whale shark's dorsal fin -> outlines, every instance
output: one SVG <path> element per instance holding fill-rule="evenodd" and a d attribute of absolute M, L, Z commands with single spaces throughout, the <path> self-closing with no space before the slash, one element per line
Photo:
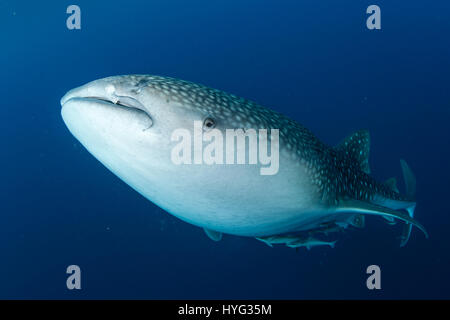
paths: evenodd
<path fill-rule="evenodd" d="M 370 145 L 370 135 L 368 130 L 360 130 L 347 137 L 340 143 L 334 148 L 343 153 L 357 163 L 358 163 L 362 171 L 370 175 L 369 159 Z"/>
<path fill-rule="evenodd" d="M 396 192 L 397 193 L 399 193 L 399 191 L 397 186 L 397 182 L 395 177 L 393 177 L 388 179 L 383 183 L 389 188 L 389 189 Z"/>
<path fill-rule="evenodd" d="M 220 232 L 215 231 L 205 228 L 204 229 L 204 230 L 206 234 L 211 240 L 216 241 L 220 241 L 222 238 L 222 233 Z"/>

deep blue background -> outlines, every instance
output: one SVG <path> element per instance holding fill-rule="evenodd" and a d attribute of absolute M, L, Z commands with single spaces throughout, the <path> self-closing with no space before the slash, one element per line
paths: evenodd
<path fill-rule="evenodd" d="M 0 298 L 397 298 L 450 298 L 449 188 L 450 96 L 450 2 L 445 0 L 427 1 L 277 1 L 225 1 L 196 0 L 108 1 L 76 0 L 82 11 L 82 30 L 70 31 L 66 27 L 68 1 L 0 2 L 0 95 L 1 156 L 0 161 Z M 66 90 L 106 75 L 145 73 L 170 76 L 197 82 L 246 97 L 288 115 L 309 128 L 328 144 L 334 144 L 356 129 L 368 128 L 372 136 L 371 167 L 376 178 L 401 177 L 399 159 L 405 157 L 418 176 L 418 204 L 416 215 L 431 233 L 428 241 L 416 228 L 406 248 L 398 248 L 399 225 L 391 227 L 378 218 L 368 218 L 366 229 L 348 232 L 340 237 L 335 249 L 319 248 L 296 251 L 283 247 L 271 248 L 253 239 L 227 236 L 219 243 L 210 242 L 201 229 L 177 220 L 146 200 L 107 170 L 84 149 L 67 130 L 60 116 L 59 100 Z M 65 288 L 66 266 L 77 263 L 82 269 L 82 291 L 70 291 Z M 380 265 L 382 272 L 382 291 L 367 291 L 365 268 L 372 264 Z M 382 8 L 382 30 L 370 31 L 365 26 L 367 5 L 376 3 Z"/>

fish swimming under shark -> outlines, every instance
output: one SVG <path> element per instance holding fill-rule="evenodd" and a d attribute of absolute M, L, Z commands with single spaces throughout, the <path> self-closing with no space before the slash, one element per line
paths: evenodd
<path fill-rule="evenodd" d="M 351 135 L 336 146 L 330 147 L 320 141 L 305 127 L 277 112 L 250 101 L 225 92 L 190 82 L 166 77 L 146 75 L 124 75 L 95 80 L 68 92 L 61 100 L 63 119 L 69 130 L 94 157 L 139 193 L 171 214 L 189 223 L 203 228 L 210 238 L 217 241 L 225 234 L 270 239 L 267 243 L 282 243 L 297 246 L 307 245 L 305 234 L 309 236 L 342 230 L 350 226 L 364 227 L 364 215 L 383 216 L 390 224 L 399 219 L 404 222 L 400 245 L 404 246 L 408 242 L 413 224 L 428 235 L 424 227 L 414 219 L 416 180 L 409 166 L 401 159 L 401 165 L 406 185 L 406 194 L 400 194 L 393 178 L 382 184 L 371 177 L 368 163 L 370 139 L 368 131 L 362 130 Z M 173 132 L 180 128 L 194 134 L 194 121 L 203 123 L 205 133 L 212 129 L 224 133 L 228 129 L 242 129 L 240 135 L 251 129 L 279 129 L 279 140 L 267 139 L 279 153 L 279 169 L 274 175 L 260 175 L 260 165 L 194 164 L 175 164 L 171 157 L 174 145 Z M 334 242 L 323 241 L 324 245 L 334 246 Z"/>
<path fill-rule="evenodd" d="M 329 246 L 332 248 L 334 248 L 336 241 L 327 241 L 314 238 L 310 236 L 294 235 L 282 235 L 278 236 L 272 236 L 259 238 L 255 238 L 267 244 L 268 246 L 273 247 L 274 244 L 283 244 L 291 248 L 296 248 L 305 247 L 309 250 L 315 246 Z"/>
<path fill-rule="evenodd" d="M 288 247 L 297 249 L 301 247 L 306 247 L 309 251 L 312 247 L 317 246 L 328 246 L 332 248 L 336 247 L 335 246 L 336 240 L 332 241 L 325 241 L 312 238 L 306 238 L 304 239 L 300 238 L 295 241 L 291 242 L 287 245 Z"/>

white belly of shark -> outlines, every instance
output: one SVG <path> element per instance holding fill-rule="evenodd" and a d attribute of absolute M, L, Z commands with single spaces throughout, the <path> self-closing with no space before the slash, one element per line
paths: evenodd
<path fill-rule="evenodd" d="M 367 131 L 360 131 L 350 136 L 336 147 L 329 147 L 322 143 L 306 128 L 278 113 L 245 99 L 190 82 L 163 77 L 144 75 L 113 76 L 94 81 L 68 92 L 61 100 L 63 119 L 72 134 L 105 166 L 142 195 L 168 212 L 191 224 L 204 228 L 210 238 L 220 240 L 222 233 L 255 237 L 270 245 L 280 243 L 285 245 L 310 247 L 318 244 L 333 245 L 317 238 L 341 231 L 350 226 L 362 227 L 365 214 L 383 216 L 390 223 L 398 219 L 406 222 L 402 236 L 402 246 L 408 240 L 413 224 L 425 232 L 424 228 L 413 218 L 415 179 L 405 162 L 402 166 L 407 184 L 407 196 L 400 195 L 392 178 L 386 183 L 378 183 L 369 176 L 368 161 L 369 137 Z M 261 174 L 265 168 L 273 168 L 276 159 L 276 170 L 266 170 L 270 174 Z M 226 135 L 229 130 L 234 130 L 234 136 Z"/>

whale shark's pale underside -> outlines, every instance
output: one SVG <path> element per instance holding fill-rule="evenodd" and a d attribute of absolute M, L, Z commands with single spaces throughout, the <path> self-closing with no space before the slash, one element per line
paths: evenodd
<path fill-rule="evenodd" d="M 402 247 L 408 241 L 413 224 L 427 234 L 424 228 L 413 216 L 416 204 L 414 198 L 416 180 L 406 162 L 400 161 L 407 189 L 404 195 L 399 193 L 394 178 L 381 183 L 371 177 L 369 167 L 369 133 L 365 129 L 352 134 L 335 147 L 330 147 L 318 140 L 308 129 L 281 114 L 239 97 L 194 83 L 165 77 L 142 75 L 127 75 L 110 77 L 94 81 L 68 92 L 61 100 L 63 118 L 71 133 L 102 163 L 130 186 L 161 208 L 187 222 L 203 228 L 211 239 L 220 240 L 222 233 L 256 238 L 270 245 L 280 243 L 293 247 L 323 244 L 334 246 L 334 242 L 321 241 L 318 237 L 343 230 L 349 226 L 364 227 L 364 215 L 382 216 L 390 224 L 399 219 L 405 223 L 401 237 Z M 226 129 L 279 129 L 279 171 L 273 175 L 261 175 L 257 165 L 178 165 L 171 162 L 171 152 L 174 145 L 171 136 L 174 130 L 182 128 L 192 132 L 194 121 L 201 121 L 224 133 Z"/>

